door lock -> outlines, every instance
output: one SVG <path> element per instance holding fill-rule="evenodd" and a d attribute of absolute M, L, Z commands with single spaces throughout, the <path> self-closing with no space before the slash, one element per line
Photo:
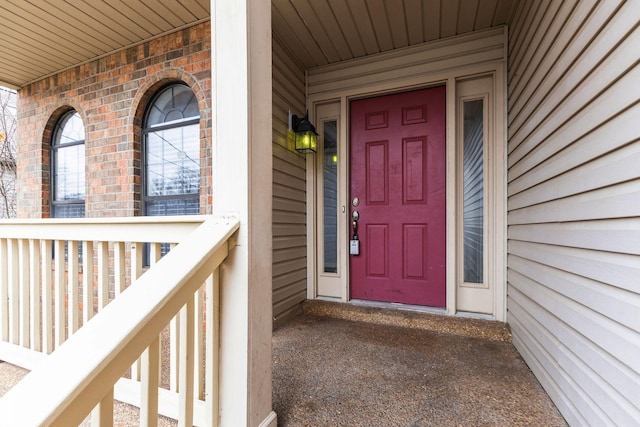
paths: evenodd
<path fill-rule="evenodd" d="M 358 211 L 352 211 L 352 220 L 353 236 L 350 242 L 350 255 L 359 255 L 359 246 L 360 242 L 358 234 L 358 221 L 360 216 Z M 355 201 L 357 198 L 353 200 L 355 204 Z"/>

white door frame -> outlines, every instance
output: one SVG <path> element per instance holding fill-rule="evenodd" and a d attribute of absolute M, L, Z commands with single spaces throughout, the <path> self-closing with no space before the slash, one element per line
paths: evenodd
<path fill-rule="evenodd" d="M 343 267 L 339 292 L 328 296 L 346 302 L 349 298 L 347 239 L 348 221 L 348 139 L 349 102 L 354 99 L 407 91 L 446 84 L 446 119 L 447 135 L 446 234 L 447 238 L 446 257 L 446 314 L 453 315 L 458 314 L 457 294 L 460 284 L 460 214 L 457 185 L 459 177 L 458 156 L 458 82 L 481 76 L 491 76 L 493 80 L 492 130 L 493 138 L 492 167 L 487 176 L 492 216 L 484 227 L 491 232 L 492 240 L 486 249 L 489 253 L 487 281 L 493 286 L 493 319 L 506 322 L 506 64 L 506 28 L 499 28 L 404 49 L 308 71 L 307 76 L 307 105 L 312 119 L 316 121 L 321 118 L 317 113 L 321 105 L 335 103 L 340 112 L 339 123 L 339 207 L 345 206 L 345 214 L 339 213 L 342 254 L 341 262 Z M 309 300 L 322 296 L 318 294 L 317 229 L 316 215 L 318 210 L 315 155 L 307 157 L 307 287 Z M 459 56 L 451 55 L 455 51 Z"/>

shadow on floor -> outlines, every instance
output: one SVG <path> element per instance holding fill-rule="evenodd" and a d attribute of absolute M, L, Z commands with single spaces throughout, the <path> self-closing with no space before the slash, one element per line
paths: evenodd
<path fill-rule="evenodd" d="M 549 426 L 566 426 L 565 422 L 509 340 L 480 338 L 422 329 L 409 328 L 333 318 L 317 314 L 303 314 L 273 333 L 273 405 L 278 417 L 278 426 Z M 464 319 L 465 324 L 473 325 L 475 321 Z M 409 317 L 421 316 L 410 312 Z"/>

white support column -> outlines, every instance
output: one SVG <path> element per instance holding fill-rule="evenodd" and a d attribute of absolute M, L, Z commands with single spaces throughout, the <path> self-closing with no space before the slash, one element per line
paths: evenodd
<path fill-rule="evenodd" d="M 272 89 L 271 0 L 211 0 L 212 34 L 212 92 L 214 113 L 213 128 L 214 153 L 213 172 L 214 213 L 218 215 L 235 214 L 241 221 L 238 242 L 221 269 L 220 382 L 220 410 L 222 426 L 275 426 L 276 416 L 271 410 L 272 258 Z"/>

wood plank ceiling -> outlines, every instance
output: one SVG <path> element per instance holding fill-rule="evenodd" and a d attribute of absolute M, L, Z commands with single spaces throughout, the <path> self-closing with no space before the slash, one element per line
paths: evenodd
<path fill-rule="evenodd" d="M 513 13 L 517 0 L 272 0 L 272 19 L 273 31 L 307 69 L 448 37 L 506 24 Z"/>
<path fill-rule="evenodd" d="M 209 19 L 211 0 L 1 0 L 0 4 L 0 19 L 4 27 L 0 35 L 0 85 L 17 88 L 57 72 L 172 31 Z M 504 24 L 509 21 L 517 0 L 272 0 L 273 33 L 286 45 L 305 68 L 311 68 Z"/>
<path fill-rule="evenodd" d="M 209 19 L 210 0 L 2 0 L 0 4 L 0 22 L 4 23 L 0 36 L 0 85 L 17 88 L 48 75 L 152 38 L 159 35 Z"/>

